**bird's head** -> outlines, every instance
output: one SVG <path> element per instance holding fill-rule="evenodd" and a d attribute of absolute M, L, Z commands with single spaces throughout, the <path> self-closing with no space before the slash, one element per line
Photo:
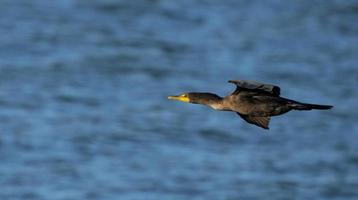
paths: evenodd
<path fill-rule="evenodd" d="M 173 96 L 169 96 L 168 99 L 176 100 L 188 103 L 199 104 L 209 105 L 215 103 L 223 99 L 221 97 L 215 94 L 209 93 L 191 92 L 190 93 L 186 93 L 179 95 Z"/>

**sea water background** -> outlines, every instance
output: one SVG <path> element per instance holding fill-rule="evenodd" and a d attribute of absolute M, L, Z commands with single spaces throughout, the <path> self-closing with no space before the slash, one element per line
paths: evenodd
<path fill-rule="evenodd" d="M 358 1 L 320 0 L 281 1 L 273 0 L 264 1 L 244 0 L 240 1 L 186 0 L 177 1 L 155 0 L 148 1 L 82 0 L 0 0 L 0 200 L 32 199 L 36 200 L 69 199 L 122 199 L 126 200 L 191 199 L 215 200 L 252 199 L 358 199 L 358 92 Z M 201 106 L 166 100 L 166 96 L 189 91 L 211 91 L 223 96 L 235 88 L 226 82 L 230 79 L 250 79 L 281 85 L 283 96 L 306 102 L 335 105 L 332 111 L 293 112 L 272 119 L 269 132 L 248 124 L 232 113 L 216 112 Z"/>

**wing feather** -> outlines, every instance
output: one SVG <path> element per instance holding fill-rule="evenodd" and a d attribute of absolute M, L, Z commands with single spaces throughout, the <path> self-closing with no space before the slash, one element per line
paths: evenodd
<path fill-rule="evenodd" d="M 270 84 L 260 83 L 255 81 L 237 80 L 230 80 L 227 82 L 235 84 L 237 87 L 233 94 L 236 94 L 240 92 L 241 91 L 253 91 L 267 93 L 273 96 L 280 96 L 280 87 Z"/>
<path fill-rule="evenodd" d="M 260 127 L 265 129 L 269 129 L 269 127 L 270 117 L 259 117 L 247 115 L 243 115 L 239 113 L 236 113 L 247 122 L 251 124 L 253 124 Z"/>

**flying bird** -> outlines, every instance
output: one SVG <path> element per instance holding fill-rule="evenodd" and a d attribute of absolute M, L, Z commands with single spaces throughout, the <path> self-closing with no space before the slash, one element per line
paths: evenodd
<path fill-rule="evenodd" d="M 175 96 L 169 96 L 168 99 L 178 100 L 182 102 L 205 105 L 219 111 L 230 111 L 235 112 L 243 119 L 247 122 L 268 130 L 270 119 L 273 116 L 281 115 L 292 110 L 311 110 L 315 109 L 320 110 L 325 110 L 330 109 L 334 106 L 328 105 L 310 104 L 304 103 L 281 97 L 280 96 L 280 87 L 274 85 L 261 83 L 255 81 L 235 80 L 227 81 L 236 85 L 236 90 L 230 94 L 224 97 L 221 97 L 213 93 L 191 92 Z"/>

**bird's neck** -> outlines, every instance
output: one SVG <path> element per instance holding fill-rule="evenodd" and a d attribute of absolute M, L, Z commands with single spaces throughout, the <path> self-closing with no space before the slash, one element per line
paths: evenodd
<path fill-rule="evenodd" d="M 190 102 L 196 104 L 200 104 L 205 105 L 212 108 L 216 110 L 223 110 L 224 108 L 224 103 L 223 98 L 217 95 L 212 93 L 202 92 L 197 92 L 195 93 L 190 93 Z"/>
<path fill-rule="evenodd" d="M 222 101 L 221 102 L 217 102 L 209 104 L 207 105 L 210 107 L 216 110 L 226 110 L 224 105 Z"/>
<path fill-rule="evenodd" d="M 225 110 L 224 100 L 223 98 L 219 96 L 214 96 L 216 97 L 208 100 L 204 103 L 202 103 L 216 110 Z"/>

